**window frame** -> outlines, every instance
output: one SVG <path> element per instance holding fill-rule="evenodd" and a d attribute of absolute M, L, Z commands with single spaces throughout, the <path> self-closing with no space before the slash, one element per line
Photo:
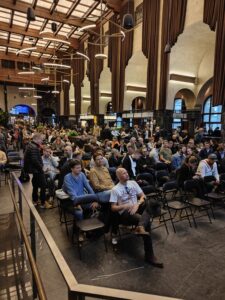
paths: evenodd
<path fill-rule="evenodd" d="M 176 98 L 174 99 L 173 108 L 173 115 L 174 113 L 181 114 L 185 112 L 183 111 L 187 111 L 186 110 L 184 99 L 180 98 Z M 172 129 L 177 129 L 178 127 L 182 127 L 182 119 L 180 118 L 173 118 L 172 127 Z M 179 110 L 175 110 L 176 104 L 177 101 L 181 101 L 181 109 Z"/>
<path fill-rule="evenodd" d="M 207 131 L 210 129 L 214 131 L 217 126 L 221 131 L 222 125 L 222 105 L 213 106 L 212 103 L 212 94 L 205 99 L 203 106 L 202 115 L 202 121 Z M 214 112 L 213 109 L 214 111 L 216 107 L 220 108 L 218 112 Z M 211 118 L 216 118 L 217 114 L 219 116 L 218 120 L 214 120 Z M 207 107 L 209 104 L 209 109 L 207 109 Z"/>

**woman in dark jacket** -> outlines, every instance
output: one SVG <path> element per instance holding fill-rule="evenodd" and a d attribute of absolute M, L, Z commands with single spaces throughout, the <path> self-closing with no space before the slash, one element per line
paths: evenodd
<path fill-rule="evenodd" d="M 44 173 L 43 168 L 43 164 L 41 155 L 40 150 L 40 146 L 43 142 L 43 138 L 41 134 L 38 133 L 33 136 L 33 140 L 27 145 L 24 156 L 24 169 L 26 173 L 31 173 L 33 174 L 32 183 L 33 187 L 32 198 L 34 204 L 37 205 L 38 201 L 38 190 L 40 187 L 40 192 L 41 208 L 49 208 L 53 207 L 46 201 L 46 182 Z"/>
<path fill-rule="evenodd" d="M 180 169 L 177 170 L 177 180 L 179 187 L 183 188 L 184 186 L 184 182 L 187 180 L 191 180 L 195 174 L 198 162 L 196 157 L 194 156 L 189 156 L 188 158 L 187 156 L 183 164 Z"/>

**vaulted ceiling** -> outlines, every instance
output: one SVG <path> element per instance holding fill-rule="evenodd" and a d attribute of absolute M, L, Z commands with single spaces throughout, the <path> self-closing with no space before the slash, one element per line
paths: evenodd
<path fill-rule="evenodd" d="M 81 27 L 93 24 L 99 24 L 102 15 L 105 23 L 110 18 L 115 11 L 120 11 L 120 7 L 125 4 L 128 0 L 103 0 L 102 5 L 100 0 L 2 0 L 0 3 L 0 60 L 7 60 L 25 62 L 31 62 L 37 65 L 47 61 L 51 61 L 56 58 L 62 58 L 64 54 L 68 52 L 72 49 L 77 49 L 80 42 L 85 40 L 88 36 L 87 32 L 77 30 Z M 35 15 L 35 21 L 29 21 L 27 18 L 27 9 L 31 7 Z M 54 38 L 69 41 L 70 45 L 62 42 L 54 41 L 48 39 L 48 33 Z M 17 54 L 19 50 L 31 47 L 35 49 Z M 57 26 L 55 32 L 52 31 L 52 25 L 53 21 Z M 46 33 L 42 34 L 43 30 Z"/>

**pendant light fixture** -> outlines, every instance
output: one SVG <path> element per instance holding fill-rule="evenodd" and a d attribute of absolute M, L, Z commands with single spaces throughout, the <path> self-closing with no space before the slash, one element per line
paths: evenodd
<path fill-rule="evenodd" d="M 52 32 L 55 33 L 57 30 L 57 24 L 54 22 L 52 22 L 51 25 Z"/>
<path fill-rule="evenodd" d="M 33 7 L 28 7 L 27 12 L 27 20 L 30 21 L 35 21 L 36 20 L 34 12 L 32 8 Z"/>
<path fill-rule="evenodd" d="M 100 24 L 100 53 L 95 54 L 95 58 L 98 59 L 105 59 L 108 57 L 106 56 L 108 55 L 104 54 L 103 43 L 103 21 L 102 23 L 103 19 L 103 13 L 102 4 L 102 0 L 101 1 L 101 8 L 100 6 L 101 11 Z"/>
<path fill-rule="evenodd" d="M 124 15 L 122 24 L 123 28 L 128 30 L 133 28 L 134 26 L 134 21 L 133 16 L 130 12 L 130 0 L 128 0 L 128 13 Z"/>

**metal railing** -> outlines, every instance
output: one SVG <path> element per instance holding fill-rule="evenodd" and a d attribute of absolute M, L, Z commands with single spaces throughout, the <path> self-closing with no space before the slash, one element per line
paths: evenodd
<path fill-rule="evenodd" d="M 47 299 L 43 284 L 35 262 L 36 258 L 36 225 L 38 225 L 41 232 L 42 233 L 55 261 L 64 279 L 68 289 L 68 300 L 84 300 L 86 296 L 102 299 L 109 299 L 152 300 L 171 300 L 172 298 L 158 296 L 136 292 L 96 286 L 83 284 L 79 284 L 60 251 L 54 240 L 32 202 L 26 194 L 24 188 L 14 172 L 11 173 L 11 178 L 8 182 L 10 191 L 18 220 L 21 237 L 21 242 L 24 242 L 28 255 L 31 267 L 33 280 L 33 299 L 36 299 L 38 294 L 39 299 L 43 300 Z M 30 211 L 30 241 L 29 243 L 28 234 L 23 223 L 23 200 L 26 201 Z M 18 201 L 16 201 L 16 194 L 18 191 Z"/>

